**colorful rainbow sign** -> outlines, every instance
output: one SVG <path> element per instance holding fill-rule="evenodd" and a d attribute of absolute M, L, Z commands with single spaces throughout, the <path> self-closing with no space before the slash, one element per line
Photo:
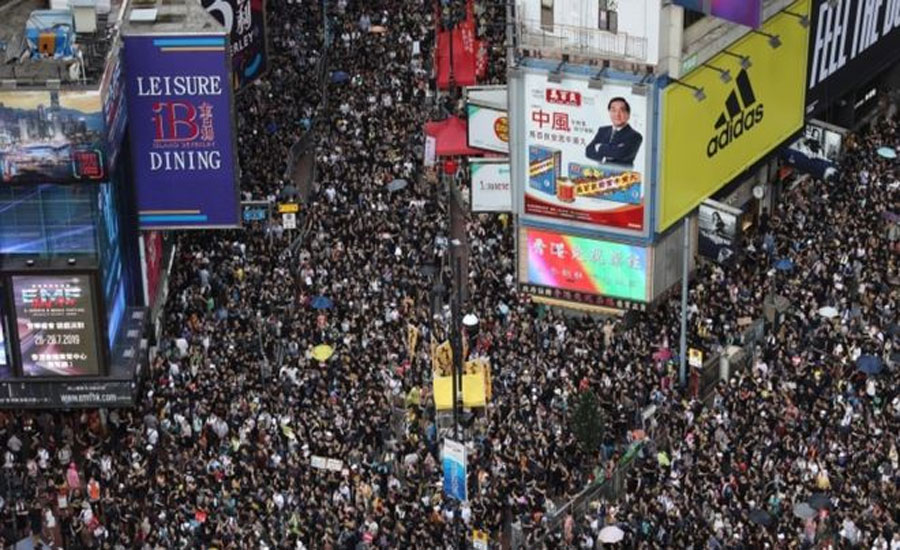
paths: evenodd
<path fill-rule="evenodd" d="M 547 287 L 644 302 L 648 301 L 647 258 L 647 248 L 563 234 L 556 232 L 523 227 L 523 236 L 527 244 L 526 253 L 528 283 Z"/>

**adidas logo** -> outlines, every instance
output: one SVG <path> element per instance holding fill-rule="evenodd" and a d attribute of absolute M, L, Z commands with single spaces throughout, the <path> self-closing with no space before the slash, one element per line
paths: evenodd
<path fill-rule="evenodd" d="M 763 104 L 757 102 L 749 77 L 745 69 L 742 69 L 736 78 L 737 90 L 732 90 L 725 103 L 725 112 L 721 113 L 715 124 L 716 135 L 711 138 L 707 145 L 707 156 L 711 158 L 750 130 L 764 118 Z"/>

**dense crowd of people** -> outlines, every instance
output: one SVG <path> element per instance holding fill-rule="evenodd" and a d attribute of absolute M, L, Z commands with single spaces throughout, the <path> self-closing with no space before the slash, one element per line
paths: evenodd
<path fill-rule="evenodd" d="M 285 186 L 290 146 L 312 128 L 317 179 L 298 232 L 256 221 L 241 231 L 181 235 L 164 316 L 164 335 L 137 408 L 128 410 L 0 414 L 2 539 L 6 545 L 31 532 L 50 547 L 91 548 L 348 549 L 455 548 L 476 529 L 490 532 L 492 548 L 499 547 L 503 524 L 522 524 L 532 545 L 550 548 L 595 548 L 603 526 L 620 525 L 631 548 L 798 548 L 824 533 L 879 549 L 898 548 L 897 372 L 889 367 L 896 347 L 897 243 L 898 184 L 891 164 L 871 153 L 878 144 L 898 145 L 896 122 L 884 123 L 849 146 L 838 182 L 799 182 L 750 236 L 739 264 L 726 270 L 706 263 L 698 268 L 691 292 L 691 341 L 711 351 L 729 342 L 741 317 L 757 318 L 770 291 L 788 297 L 794 309 L 761 346 L 751 368 L 718 389 L 709 409 L 678 391 L 673 363 L 658 357 L 678 336 L 678 304 L 664 304 L 629 324 L 563 315 L 533 304 L 516 289 L 512 227 L 504 216 L 482 215 L 469 219 L 471 309 L 480 320 L 470 348 L 492 360 L 494 397 L 487 417 L 465 418 L 469 442 L 469 501 L 461 504 L 442 495 L 439 424 L 430 395 L 430 342 L 448 335 L 449 225 L 446 194 L 422 166 L 423 122 L 459 105 L 436 101 L 432 77 L 435 13 L 415 1 L 341 0 L 329 4 L 329 43 L 323 37 L 321 3 L 315 0 L 269 0 L 272 70 L 237 98 L 242 191 L 247 198 L 274 200 Z M 656 404 L 658 429 L 629 478 L 625 499 L 567 519 L 564 529 L 547 532 L 544 525 L 558 505 L 616 465 L 645 406 Z M 584 452 L 568 427 L 574 399 L 587 388 L 599 394 L 606 427 L 597 452 Z M 505 80 L 504 5 L 488 1 L 475 6 L 479 30 L 491 45 L 488 83 Z M 791 515 L 794 502 L 823 492 L 829 501 L 803 523 Z M 876 356 L 888 366 L 878 377 L 858 373 L 855 362 L 861 354 Z M 331 72 L 347 74 L 324 87 L 313 77 L 324 54 Z M 408 325 L 417 327 L 419 344 L 411 356 L 407 350 Z M 772 269 L 773 261 L 788 256 L 795 266 L 787 273 Z M 817 314 L 827 304 L 840 312 L 830 319 Z M 320 344 L 334 350 L 328 359 L 316 359 Z M 401 191 L 388 187 L 397 178 L 409 182 Z M 331 469 L 312 457 L 331 459 Z"/>
<path fill-rule="evenodd" d="M 900 455 L 900 404 L 898 359 L 899 233 L 895 213 L 900 202 L 900 170 L 892 160 L 879 157 L 876 150 L 900 145 L 900 123 L 894 118 L 876 122 L 869 131 L 848 141 L 837 179 L 827 182 L 801 177 L 785 194 L 771 220 L 748 238 L 742 260 L 734 268 L 712 274 L 710 293 L 734 301 L 754 291 L 750 304 L 762 305 L 762 297 L 770 292 L 788 297 L 791 308 L 783 322 L 761 344 L 750 368 L 715 389 L 710 408 L 698 402 L 663 401 L 657 424 L 665 427 L 630 474 L 624 498 L 617 504 L 598 502 L 583 516 L 567 518 L 568 527 L 549 538 L 573 548 L 593 548 L 603 527 L 614 525 L 625 531 L 624 545 L 634 548 L 750 549 L 755 548 L 862 548 L 881 550 L 900 548 Z M 790 258 L 793 267 L 784 275 L 772 266 L 778 259 Z M 734 324 L 734 310 L 713 318 L 716 324 Z M 703 320 L 715 309 L 695 313 Z M 861 371 L 859 365 L 882 365 L 878 367 Z"/>

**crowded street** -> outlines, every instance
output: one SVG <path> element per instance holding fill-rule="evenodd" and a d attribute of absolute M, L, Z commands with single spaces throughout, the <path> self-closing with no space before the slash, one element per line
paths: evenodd
<path fill-rule="evenodd" d="M 517 230 L 510 213 L 466 213 L 469 297 L 462 311 L 478 317 L 467 351 L 490 361 L 492 396 L 485 410 L 461 413 L 468 463 L 468 499 L 457 501 L 444 492 L 441 447 L 448 428 L 434 398 L 432 344 L 452 338 L 451 199 L 438 170 L 423 165 L 424 122 L 466 112 L 459 90 L 439 91 L 434 82 L 435 17 L 452 18 L 463 2 L 434 6 L 410 0 L 333 1 L 287 0 L 267 0 L 270 70 L 234 98 L 241 200 L 279 202 L 288 192 L 302 196 L 297 228 L 285 228 L 275 219 L 245 223 L 242 229 L 178 232 L 158 344 L 133 408 L 0 411 L 0 549 L 32 536 L 35 548 L 324 550 L 469 548 L 473 530 L 490 534 L 486 549 L 606 549 L 601 530 L 615 526 L 623 535 L 609 548 L 721 550 L 835 548 L 900 549 L 900 163 L 876 151 L 900 147 L 900 117 L 886 102 L 865 125 L 846 134 L 835 174 L 827 179 L 784 169 L 777 202 L 746 230 L 732 264 L 697 259 L 687 293 L 687 346 L 713 357 L 738 344 L 750 320 L 764 319 L 772 295 L 788 303 L 746 348 L 747 362 L 701 392 L 701 371 L 691 366 L 686 385 L 678 382 L 681 297 L 678 284 L 644 311 L 604 315 L 540 303 L 518 286 Z M 477 34 L 487 45 L 488 67 L 480 85 L 507 85 L 506 5 L 482 0 L 474 2 Z M 596 447 L 587 450 L 570 428 L 570 416 L 584 392 L 596 394 L 602 426 Z M 592 497 L 576 510 L 564 506 L 584 490 L 618 474 L 623 479 L 620 495 Z M 314 179 L 297 182 L 291 173 L 301 143 L 315 164 Z M 314 466 L 319 456 L 338 461 L 333 469 Z M 468 196 L 465 177 L 450 181 Z"/>

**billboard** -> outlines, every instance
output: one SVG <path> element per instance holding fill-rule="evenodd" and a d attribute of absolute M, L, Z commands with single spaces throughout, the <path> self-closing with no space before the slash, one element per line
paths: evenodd
<path fill-rule="evenodd" d="M 564 74 L 560 83 L 548 81 L 546 73 L 526 71 L 516 82 L 524 122 L 515 129 L 521 149 L 515 157 L 518 169 L 514 171 L 522 216 L 533 220 L 592 230 L 603 230 L 644 236 L 648 228 L 647 181 L 652 133 L 650 103 L 646 96 L 633 93 L 631 83 L 606 80 L 601 90 L 590 87 L 588 78 Z"/>
<path fill-rule="evenodd" d="M 812 0 L 806 108 L 807 115 L 814 115 L 900 58 L 900 3 L 895 1 L 871 2 L 860 0 Z"/>
<path fill-rule="evenodd" d="M 205 228 L 237 227 L 240 223 L 235 152 L 235 141 L 230 66 L 225 35 L 153 36 L 125 36 L 124 57 L 127 81 L 129 128 L 140 225 L 142 229 Z"/>
<path fill-rule="evenodd" d="M 476 212 L 510 212 L 512 208 L 512 196 L 509 161 L 503 160 L 479 159 L 469 159 L 471 182 L 471 211 Z"/>
<path fill-rule="evenodd" d="M 31 91 L 0 91 L 0 181 L 7 184 L 92 182 L 106 179 L 108 174 L 104 146 L 106 139 L 100 91 L 35 90 Z"/>
<path fill-rule="evenodd" d="M 581 296 L 601 296 L 633 302 L 646 302 L 650 300 L 649 257 L 648 249 L 627 244 L 588 238 L 528 227 L 522 227 L 519 234 L 520 262 L 519 277 L 520 283 L 565 292 L 552 294 L 554 296 L 575 301 L 582 301 Z"/>
<path fill-rule="evenodd" d="M 267 67 L 267 44 L 265 30 L 265 0 L 200 0 L 203 6 L 226 30 L 230 35 L 230 50 L 232 61 L 234 87 L 239 90 L 251 83 L 263 74 Z"/>
<path fill-rule="evenodd" d="M 706 200 L 700 205 L 698 213 L 698 253 L 720 264 L 728 264 L 733 260 L 737 249 L 741 231 L 740 217 L 742 212 L 737 209 L 713 200 Z"/>
<path fill-rule="evenodd" d="M 738 24 L 755 28 L 759 27 L 762 21 L 762 0 L 673 0 L 674 4 L 679 5 L 691 10 L 705 13 Z"/>
<path fill-rule="evenodd" d="M 97 331 L 97 298 L 91 276 L 86 274 L 58 273 L 35 275 L 14 275 L 10 277 L 13 299 L 18 348 L 23 377 L 47 377 L 100 375 L 102 364 L 99 341 L 101 336 Z"/>
<path fill-rule="evenodd" d="M 693 209 L 702 201 L 776 147 L 803 125 L 804 80 L 806 59 L 804 54 L 808 32 L 794 16 L 780 13 L 764 24 L 765 32 L 779 37 L 782 46 L 774 49 L 767 36 L 751 33 L 729 46 L 728 51 L 751 60 L 750 68 L 743 68 L 738 58 L 724 54 L 713 57 L 708 64 L 729 70 L 732 77 L 726 84 L 718 71 L 704 67 L 699 67 L 665 89 L 663 96 L 660 193 L 658 231 L 662 232 Z M 808 0 L 802 0 L 791 5 L 790 10 L 802 14 L 808 13 Z M 702 89 L 706 97 L 698 101 L 696 91 L 688 86 Z"/>
<path fill-rule="evenodd" d="M 507 111 L 469 103 L 467 107 L 468 126 L 467 135 L 468 147 L 487 150 L 502 153 L 509 153 L 509 124 Z"/>

